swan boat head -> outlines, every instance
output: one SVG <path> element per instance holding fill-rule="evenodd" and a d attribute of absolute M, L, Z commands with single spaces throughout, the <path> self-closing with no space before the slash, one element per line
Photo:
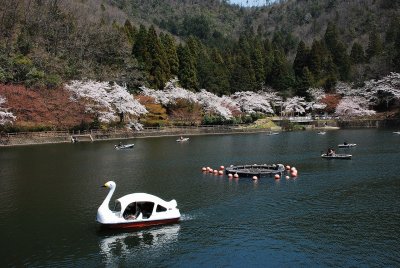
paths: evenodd
<path fill-rule="evenodd" d="M 106 223 L 115 220 L 117 220 L 118 216 L 116 212 L 110 210 L 109 207 L 109 203 L 114 192 L 116 187 L 116 183 L 113 181 L 109 181 L 102 186 L 102 187 L 109 188 L 110 190 L 108 194 L 98 209 L 97 214 L 97 221 L 100 223 Z"/>

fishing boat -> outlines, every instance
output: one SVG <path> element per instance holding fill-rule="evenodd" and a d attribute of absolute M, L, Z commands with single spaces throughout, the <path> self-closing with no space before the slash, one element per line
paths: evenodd
<path fill-rule="evenodd" d="M 118 144 L 120 145 L 115 145 L 115 149 L 119 150 L 124 149 L 132 149 L 134 146 L 134 144 L 124 144 L 126 145 L 122 144 Z"/>
<path fill-rule="evenodd" d="M 226 174 L 237 174 L 241 177 L 249 177 L 256 176 L 261 177 L 268 176 L 272 176 L 276 174 L 282 175 L 284 173 L 285 169 L 284 165 L 280 164 L 253 164 L 251 165 L 239 165 L 235 166 L 233 165 L 225 169 Z"/>
<path fill-rule="evenodd" d="M 109 203 L 116 188 L 116 183 L 113 181 L 109 181 L 102 186 L 111 189 L 103 202 L 98 209 L 96 221 L 103 227 L 115 229 L 123 229 L 132 228 L 134 229 L 166 224 L 178 223 L 180 219 L 180 214 L 176 200 L 165 201 L 160 198 L 150 194 L 144 193 L 135 193 L 126 195 L 116 200 L 114 210 L 109 210 Z"/>
<path fill-rule="evenodd" d="M 358 144 L 348 143 L 344 143 L 342 144 L 338 144 L 338 147 L 341 148 L 347 148 L 354 147 Z"/>
<path fill-rule="evenodd" d="M 340 159 L 347 160 L 351 159 L 352 155 L 350 154 L 334 154 L 330 155 L 326 154 L 322 154 L 321 157 L 325 159 Z"/>
<path fill-rule="evenodd" d="M 185 138 L 181 137 L 175 141 L 180 142 L 184 142 L 189 140 L 189 138 Z"/>

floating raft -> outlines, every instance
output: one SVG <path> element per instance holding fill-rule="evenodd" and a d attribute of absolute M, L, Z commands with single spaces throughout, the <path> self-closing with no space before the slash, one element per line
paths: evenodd
<path fill-rule="evenodd" d="M 254 164 L 252 165 L 240 165 L 227 167 L 225 170 L 226 174 L 237 174 L 241 177 L 250 177 L 255 176 L 260 177 L 271 176 L 277 174 L 281 175 L 285 171 L 285 167 L 281 164 L 274 164 L 270 165 L 264 164 Z"/>

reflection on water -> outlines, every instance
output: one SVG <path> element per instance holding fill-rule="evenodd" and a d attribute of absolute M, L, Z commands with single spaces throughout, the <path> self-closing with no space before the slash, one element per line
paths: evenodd
<path fill-rule="evenodd" d="M 102 236 L 99 242 L 100 251 L 105 263 L 109 265 L 121 262 L 121 260 L 128 259 L 132 256 L 133 253 L 137 253 L 137 251 L 143 251 L 147 254 L 151 251 L 153 255 L 164 254 L 156 251 L 163 251 L 168 248 L 169 243 L 177 242 L 180 228 L 179 224 L 171 225 L 158 227 L 123 233 L 113 231 L 101 230 L 99 235 Z"/>

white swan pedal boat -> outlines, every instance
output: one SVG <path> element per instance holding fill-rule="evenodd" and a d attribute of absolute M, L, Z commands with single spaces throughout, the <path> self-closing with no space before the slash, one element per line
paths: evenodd
<path fill-rule="evenodd" d="M 330 155 L 326 154 L 322 154 L 321 157 L 327 159 L 344 159 L 348 160 L 351 159 L 352 155 L 350 154 L 334 154 Z"/>
<path fill-rule="evenodd" d="M 354 147 L 358 144 L 349 143 L 345 144 L 346 143 L 342 144 L 338 144 L 338 147 L 341 148 L 347 148 Z"/>
<path fill-rule="evenodd" d="M 180 219 L 180 212 L 177 206 L 177 202 L 174 200 L 167 202 L 153 195 L 145 193 L 135 193 L 126 195 L 116 200 L 114 210 L 109 210 L 109 202 L 115 190 L 116 186 L 115 182 L 109 181 L 102 186 L 110 189 L 108 194 L 98 209 L 96 221 L 103 227 L 118 229 L 132 228 L 134 229 L 166 224 L 178 223 Z"/>
<path fill-rule="evenodd" d="M 134 144 L 124 144 L 126 145 L 121 144 L 119 145 L 115 145 L 115 149 L 119 150 L 124 149 L 132 149 L 134 146 Z"/>

